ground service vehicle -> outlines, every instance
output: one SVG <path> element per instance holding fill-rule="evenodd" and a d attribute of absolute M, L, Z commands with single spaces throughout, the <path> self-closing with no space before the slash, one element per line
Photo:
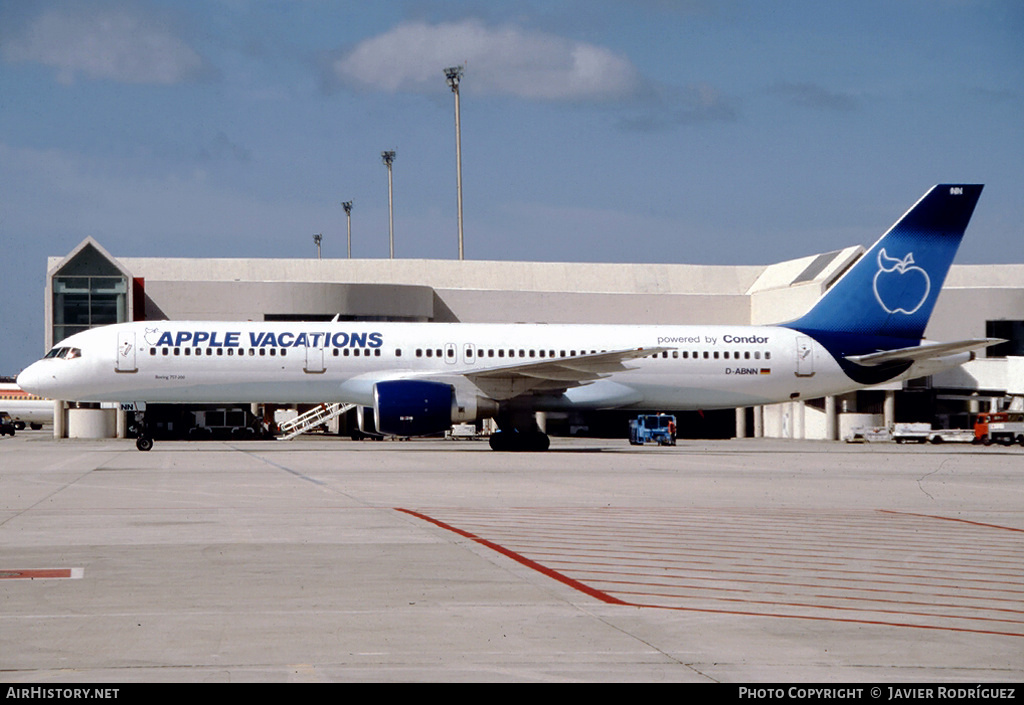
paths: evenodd
<path fill-rule="evenodd" d="M 994 441 L 1006 445 L 1010 445 L 1015 442 L 1024 445 L 1024 412 L 1017 412 L 1003 411 L 1001 412 L 991 412 L 978 414 L 975 424 L 975 442 L 990 446 Z"/>
<path fill-rule="evenodd" d="M 630 421 L 630 444 L 635 445 L 642 445 L 648 443 L 656 443 L 660 445 L 675 445 L 676 439 L 676 417 L 672 415 L 661 414 L 641 415 Z"/>
<path fill-rule="evenodd" d="M 15 425 L 10 415 L 6 412 L 0 412 L 0 435 L 8 435 L 15 436 Z"/>

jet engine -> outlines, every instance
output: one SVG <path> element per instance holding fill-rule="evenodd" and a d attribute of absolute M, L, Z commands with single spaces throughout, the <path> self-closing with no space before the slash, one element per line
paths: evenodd
<path fill-rule="evenodd" d="M 373 392 L 374 400 L 373 410 L 378 431 L 387 435 L 408 436 L 421 436 L 444 432 L 457 422 L 471 422 L 497 413 L 497 404 L 491 400 L 481 398 L 475 394 L 459 394 L 453 386 L 442 382 L 421 380 L 395 380 L 375 383 Z"/>

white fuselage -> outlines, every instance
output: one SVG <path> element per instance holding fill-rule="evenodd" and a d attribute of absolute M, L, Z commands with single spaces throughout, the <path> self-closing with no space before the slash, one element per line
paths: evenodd
<path fill-rule="evenodd" d="M 47 397 L 84 402 L 211 403 L 300 403 L 343 402 L 372 405 L 374 383 L 391 379 L 419 378 L 450 383 L 459 391 L 530 408 L 649 409 L 667 410 L 727 408 L 817 397 L 845 392 L 862 386 L 849 379 L 829 353 L 809 336 L 779 326 L 645 325 L 570 325 L 536 324 L 181 322 L 158 321 L 113 325 L 77 334 L 57 345 L 78 352 L 39 360 L 19 376 L 19 384 Z M 506 394 L 492 386 L 484 392 L 469 381 L 475 372 L 611 351 L 640 348 L 659 350 L 654 356 L 633 359 L 585 384 L 520 394 L 510 387 Z"/>
<path fill-rule="evenodd" d="M 26 392 L 15 384 L 2 383 L 0 387 L 0 410 L 8 413 L 16 423 L 35 424 L 52 423 L 53 419 L 54 405 L 53 401 Z"/>

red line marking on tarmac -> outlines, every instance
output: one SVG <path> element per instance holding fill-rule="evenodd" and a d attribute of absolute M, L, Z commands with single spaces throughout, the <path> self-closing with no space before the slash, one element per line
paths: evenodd
<path fill-rule="evenodd" d="M 952 517 L 946 517 L 934 515 L 886 510 L 878 510 L 883 513 L 904 516 L 910 516 L 934 519 L 943 521 L 958 522 L 981 527 L 1024 533 L 1024 529 L 987 523 L 978 522 Z"/>
<path fill-rule="evenodd" d="M 0 569 L 0 579 L 26 579 L 30 580 L 39 579 L 70 579 L 76 577 L 81 577 L 81 569 L 66 569 L 38 569 L 22 570 Z M 77 575 L 75 571 L 79 571 Z"/>
<path fill-rule="evenodd" d="M 416 517 L 481 544 L 547 576 L 606 603 L 624 605 L 629 604 L 600 591 L 595 589 L 527 558 L 498 544 L 447 524 L 441 521 L 415 511 L 396 507 L 396 510 Z"/>
<path fill-rule="evenodd" d="M 1019 601 L 1009 598 L 971 599 L 975 604 L 946 602 L 952 595 L 941 593 L 949 585 L 907 581 L 916 578 L 934 579 L 930 575 L 873 570 L 829 570 L 833 575 L 820 582 L 809 579 L 824 557 L 806 556 L 787 561 L 785 552 L 764 551 L 779 534 L 754 537 L 737 545 L 733 537 L 708 552 L 710 557 L 723 551 L 727 554 L 717 566 L 695 567 L 707 563 L 683 552 L 674 557 L 669 545 L 685 538 L 702 541 L 709 531 L 715 534 L 721 518 L 714 513 L 700 513 L 699 518 L 691 512 L 687 516 L 698 520 L 684 532 L 670 530 L 679 513 L 664 524 L 656 521 L 644 527 L 657 540 L 630 546 L 631 540 L 621 541 L 623 526 L 633 522 L 619 520 L 630 515 L 628 511 L 610 513 L 591 524 L 594 514 L 579 511 L 579 521 L 573 521 L 576 514 L 571 508 L 537 510 L 519 509 L 510 512 L 455 510 L 455 516 L 480 527 L 476 531 L 496 532 L 499 538 L 492 540 L 414 510 L 395 508 L 400 511 L 472 540 L 544 575 L 608 604 L 691 612 L 798 619 L 1007 636 L 1024 638 L 1024 630 L 1006 631 L 985 623 L 1005 624 L 1004 629 L 1015 629 L 1021 621 L 997 615 L 1017 615 Z M 908 555 L 901 560 L 899 555 L 889 559 L 860 555 L 854 542 L 846 546 L 855 554 L 840 560 L 838 564 L 855 564 L 864 560 L 918 565 L 910 556 L 925 551 L 934 541 L 947 542 L 958 538 L 939 533 L 929 542 L 907 546 L 900 535 L 900 526 L 886 526 L 890 541 L 870 542 L 873 550 L 905 551 Z M 998 581 L 1008 586 L 1003 588 L 980 587 L 976 583 L 993 583 L 980 577 L 991 573 L 1002 561 L 986 554 L 978 557 L 991 563 L 979 567 L 978 577 L 967 579 L 973 586 L 955 585 L 959 589 L 1020 594 L 1018 581 Z M 806 513 L 801 515 L 786 514 L 775 517 L 782 525 L 782 534 L 789 533 L 794 523 L 808 530 L 827 529 L 826 533 L 836 530 L 833 516 L 809 517 Z M 768 610 L 670 604 L 679 600 L 716 601 L 808 610 L 809 614 L 797 614 Z M 931 519 L 968 524 L 983 528 L 1021 532 L 1021 529 L 940 516 L 877 509 L 879 513 L 907 519 Z M 841 525 L 873 534 L 883 528 L 875 522 L 863 522 L 865 513 L 859 516 L 843 514 Z M 744 558 L 757 562 L 765 552 L 790 564 L 782 567 L 765 561 L 763 571 L 749 570 L 753 565 L 744 563 Z M 758 585 L 791 586 L 799 590 L 792 594 L 765 589 L 758 593 L 740 586 Z M 612 588 L 611 593 L 587 583 L 636 585 L 649 591 L 632 591 Z M 628 601 L 613 594 L 635 598 L 645 596 L 667 599 L 668 604 Z M 571 572 L 590 574 L 594 577 L 575 579 L 551 566 L 552 562 Z M 688 585 L 684 575 L 695 570 L 707 574 L 702 578 L 688 577 L 705 585 Z M 869 575 L 895 577 L 904 580 L 860 580 L 851 575 Z M 857 592 L 891 593 L 891 598 L 856 596 Z M 847 616 L 851 612 L 874 612 L 880 618 Z M 895 585 L 891 588 L 850 585 L 858 582 Z M 657 564 L 669 563 L 660 567 L 632 564 L 630 558 Z M 664 560 L 640 557 L 650 552 L 670 556 Z M 752 593 L 749 597 L 724 597 L 725 592 Z M 962 607 L 968 614 L 942 613 L 951 608 Z M 973 540 L 961 537 L 965 550 L 973 549 Z M 797 571 L 789 580 L 773 571 Z M 683 579 L 685 584 L 661 583 L 662 579 Z M 718 581 L 735 583 L 733 587 L 707 585 Z M 737 520 L 737 513 L 725 512 L 728 521 Z M 883 604 L 905 607 L 901 609 L 882 609 Z M 905 621 L 893 621 L 890 615 L 906 617 Z M 672 542 L 657 551 L 662 539 Z M 535 560 L 518 551 L 524 550 L 539 559 Z M 873 602 L 880 607 L 870 608 L 861 606 Z M 833 604 L 819 604 L 817 600 L 831 600 Z M 599 570 L 597 565 L 620 570 Z M 933 623 L 922 623 L 920 618 L 931 619 Z M 955 558 L 949 568 L 962 562 Z M 821 611 L 831 611 L 835 614 L 814 614 Z M 774 523 L 769 521 L 764 528 L 771 529 Z M 508 548 L 510 544 L 519 546 L 519 550 Z M 729 578 L 728 574 L 749 576 Z M 565 542 L 566 533 L 574 538 Z M 837 594 L 818 592 L 836 590 Z M 770 576 L 783 579 L 764 580 Z M 1017 545 L 1010 546 L 1016 555 Z M 998 607 L 987 602 L 1005 604 Z M 978 627 L 965 626 L 974 622 Z M 740 565 L 748 570 L 736 570 Z M 907 595 L 902 600 L 895 595 Z M 617 574 L 621 580 L 610 577 Z"/>

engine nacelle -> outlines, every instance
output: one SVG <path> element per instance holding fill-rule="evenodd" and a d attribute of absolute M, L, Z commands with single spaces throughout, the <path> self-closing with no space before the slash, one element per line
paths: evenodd
<path fill-rule="evenodd" d="M 458 395 L 453 386 L 442 382 L 419 380 L 394 380 L 375 383 L 374 388 L 374 413 L 377 431 L 384 434 L 402 436 L 421 436 L 445 432 L 456 422 L 473 422 L 483 417 L 496 415 L 498 408 L 493 400 L 481 398 L 475 394 Z"/>
<path fill-rule="evenodd" d="M 437 382 L 417 380 L 395 380 L 375 383 L 374 388 L 374 410 L 378 430 L 383 434 L 403 436 L 423 436 L 445 431 L 452 426 L 453 389 L 450 385 Z"/>

